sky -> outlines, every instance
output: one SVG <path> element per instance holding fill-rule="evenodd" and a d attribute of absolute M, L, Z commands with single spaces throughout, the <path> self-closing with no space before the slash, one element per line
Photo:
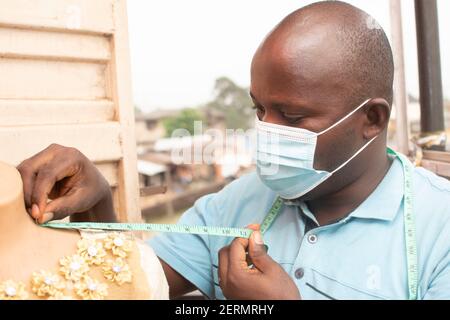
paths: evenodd
<path fill-rule="evenodd" d="M 281 20 L 292 11 L 315 1 L 298 0 L 149 0 L 128 0 L 128 15 L 130 50 L 132 72 L 133 94 L 135 105 L 143 111 L 197 106 L 209 101 L 212 97 L 215 78 L 227 76 L 241 86 L 248 87 L 250 83 L 250 65 L 253 54 L 266 34 Z M 419 92 L 414 11 L 414 0 L 401 0 L 403 13 L 403 24 L 407 91 L 417 97 Z M 443 36 L 450 27 L 450 0 L 438 0 L 442 70 L 450 70 L 450 39 Z M 390 23 L 389 0 L 348 0 L 348 2 L 368 12 L 381 24 L 390 39 Z M 450 72 L 442 72 L 444 95 L 450 98 Z"/>

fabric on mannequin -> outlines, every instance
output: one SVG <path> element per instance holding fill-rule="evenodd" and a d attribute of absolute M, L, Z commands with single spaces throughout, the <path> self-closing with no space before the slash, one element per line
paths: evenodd
<path fill-rule="evenodd" d="M 23 195 L 23 187 L 20 175 L 14 167 L 0 162 L 0 221 L 0 288 L 0 299 L 168 299 L 168 285 L 161 265 L 152 249 L 129 233 L 59 230 L 39 227 L 26 212 Z"/>

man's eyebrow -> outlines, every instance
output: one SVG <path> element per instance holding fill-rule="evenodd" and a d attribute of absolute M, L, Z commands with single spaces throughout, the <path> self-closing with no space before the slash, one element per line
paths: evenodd
<path fill-rule="evenodd" d="M 309 112 L 314 111 L 314 109 L 305 105 L 292 105 L 281 102 L 275 102 L 271 104 L 271 107 L 277 109 L 282 110 L 288 108 L 293 108 L 301 106 L 301 107 L 303 110 L 301 111 L 297 111 L 301 113 L 306 111 Z M 250 97 L 255 101 L 253 102 L 258 102 L 258 101 L 255 97 L 251 91 L 249 91 L 249 92 Z M 295 112 L 289 112 L 293 114 L 297 113 L 295 111 L 293 111 Z"/>

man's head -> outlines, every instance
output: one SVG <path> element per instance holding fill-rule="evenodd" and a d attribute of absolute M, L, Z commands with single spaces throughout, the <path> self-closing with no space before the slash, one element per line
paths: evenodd
<path fill-rule="evenodd" d="M 260 120 L 273 123 L 303 128 L 316 132 L 324 130 L 346 115 L 368 98 L 372 98 L 364 107 L 338 126 L 323 135 L 319 136 L 314 165 L 316 169 L 331 171 L 349 158 L 369 140 L 379 135 L 366 150 L 330 179 L 311 193 L 313 196 L 335 191 L 356 179 L 370 168 L 370 161 L 376 153 L 384 153 L 386 146 L 386 134 L 392 100 L 393 70 L 393 60 L 390 45 L 384 32 L 371 16 L 359 9 L 339 1 L 325 1 L 312 4 L 293 12 L 277 25 L 264 40 L 254 55 L 251 70 L 251 92 Z"/>

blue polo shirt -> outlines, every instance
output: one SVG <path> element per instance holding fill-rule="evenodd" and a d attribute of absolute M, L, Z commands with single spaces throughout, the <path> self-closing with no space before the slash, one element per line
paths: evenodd
<path fill-rule="evenodd" d="M 314 216 L 304 203 L 286 202 L 281 213 L 264 236 L 264 241 L 269 247 L 269 254 L 294 280 L 303 299 L 408 299 L 406 256 L 403 213 L 403 171 L 401 162 L 396 158 L 383 180 L 366 200 L 345 218 L 331 225 L 319 226 Z M 413 174 L 414 211 L 417 232 L 419 299 L 450 299 L 450 182 L 422 168 L 415 168 Z M 180 220 L 179 224 L 210 226 L 244 227 L 252 223 L 261 223 L 277 195 L 264 185 L 254 172 L 236 180 L 217 193 L 204 196 L 197 200 L 193 207 L 186 211 Z M 162 234 L 148 241 L 158 256 L 212 299 L 224 299 L 223 293 L 218 285 L 218 251 L 234 239 L 225 237 L 179 234 Z"/>

